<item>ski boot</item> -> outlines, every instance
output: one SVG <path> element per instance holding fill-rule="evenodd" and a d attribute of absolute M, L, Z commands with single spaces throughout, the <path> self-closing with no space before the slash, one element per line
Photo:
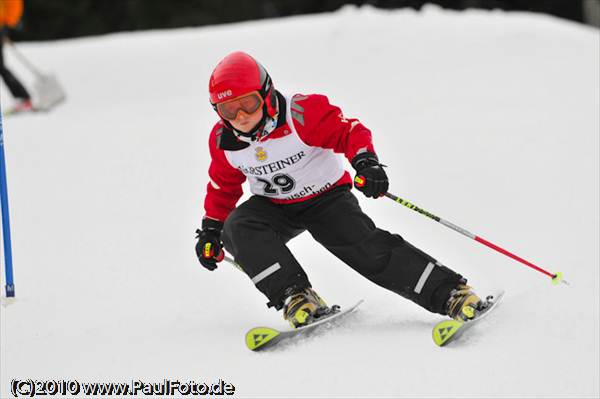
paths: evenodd
<path fill-rule="evenodd" d="M 446 304 L 446 312 L 448 316 L 458 321 L 464 322 L 473 319 L 481 309 L 483 305 L 482 301 L 471 289 L 471 287 L 463 283 L 459 283 L 450 293 L 450 296 Z"/>
<path fill-rule="evenodd" d="M 323 316 L 330 314 L 336 310 L 336 306 L 329 308 L 323 299 L 311 288 L 301 288 L 293 287 L 286 290 L 283 309 L 283 316 L 291 325 L 294 328 L 302 327 Z"/>

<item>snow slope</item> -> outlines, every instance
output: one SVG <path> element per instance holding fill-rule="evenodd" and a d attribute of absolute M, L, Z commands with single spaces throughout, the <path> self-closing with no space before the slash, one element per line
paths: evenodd
<path fill-rule="evenodd" d="M 335 13 L 201 28 L 118 34 L 92 38 L 18 45 L 33 62 L 55 72 L 68 91 L 68 101 L 49 114 L 14 116 L 4 119 L 17 301 L 1 307 L 1 398 L 8 397 L 12 378 L 75 379 L 82 381 L 160 381 L 165 378 L 211 382 L 221 378 L 235 385 L 238 397 L 599 397 L 599 385 L 599 41 L 598 30 L 549 17 L 530 14 L 475 11 L 460 13 L 428 7 L 422 12 L 347 8 Z M 349 115 L 357 117 L 374 132 L 375 145 L 391 179 L 391 191 L 552 271 L 562 271 L 571 285 L 554 287 L 546 277 L 386 199 L 359 201 L 380 227 L 396 232 L 467 277 L 480 294 L 502 287 L 508 292 L 499 311 L 466 339 L 442 350 L 432 344 L 430 327 L 441 318 L 363 279 L 303 234 L 290 244 L 318 291 L 331 303 L 349 304 L 363 297 L 367 302 L 343 328 L 272 353 L 250 353 L 243 344 L 244 330 L 258 324 L 285 326 L 279 314 L 265 307 L 266 300 L 243 274 L 225 264 L 212 274 L 196 264 L 193 231 L 200 223 L 209 159 L 206 142 L 215 117 L 207 99 L 207 77 L 220 58 L 234 50 L 246 50 L 268 67 L 277 88 L 286 92 L 325 93 Z M 32 79 L 7 50 L 7 63 L 30 83 Z M 12 102 L 2 86 L 2 107 Z"/>

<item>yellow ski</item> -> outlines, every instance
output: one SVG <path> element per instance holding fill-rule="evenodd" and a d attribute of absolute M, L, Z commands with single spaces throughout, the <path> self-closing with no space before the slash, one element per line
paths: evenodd
<path fill-rule="evenodd" d="M 486 298 L 483 310 L 479 311 L 474 319 L 464 322 L 451 319 L 440 322 L 435 325 L 432 331 L 432 337 L 435 344 L 439 346 L 444 346 L 458 338 L 489 314 L 502 299 L 504 295 L 504 290 L 497 293 Z"/>
<path fill-rule="evenodd" d="M 444 320 L 444 321 L 437 323 L 433 330 L 433 339 L 437 346 L 443 346 L 460 330 L 464 323 L 454 320 Z"/>
<path fill-rule="evenodd" d="M 281 341 L 307 335 L 322 326 L 338 324 L 337 323 L 342 317 L 351 313 L 364 301 L 362 299 L 354 305 L 320 319 L 308 325 L 294 329 L 280 331 L 269 327 L 258 327 L 250 329 L 246 334 L 245 339 L 246 346 L 253 351 L 257 351 L 272 347 Z"/>
<path fill-rule="evenodd" d="M 273 344 L 276 342 L 281 333 L 277 330 L 271 328 L 265 327 L 257 327 L 250 330 L 246 333 L 246 344 L 249 349 L 254 351 L 259 349 L 263 346 L 267 345 L 268 343 Z M 270 341 L 275 340 L 275 342 Z"/>

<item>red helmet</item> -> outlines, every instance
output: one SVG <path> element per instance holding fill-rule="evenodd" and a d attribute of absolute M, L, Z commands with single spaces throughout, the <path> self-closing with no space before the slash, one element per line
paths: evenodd
<path fill-rule="evenodd" d="M 264 113 L 272 118 L 277 114 L 275 91 L 270 77 L 265 68 L 249 55 L 243 52 L 238 51 L 230 54 L 223 59 L 216 67 L 210 77 L 209 84 L 210 102 L 216 110 L 216 104 L 227 101 L 251 92 L 255 91 L 259 92 L 264 101 Z"/>

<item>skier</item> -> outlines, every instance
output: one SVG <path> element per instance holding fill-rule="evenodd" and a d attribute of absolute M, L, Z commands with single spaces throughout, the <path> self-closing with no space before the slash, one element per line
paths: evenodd
<path fill-rule="evenodd" d="M 322 94 L 286 96 L 276 90 L 266 69 L 247 53 L 234 52 L 223 59 L 214 69 L 209 82 L 210 102 L 220 118 L 210 133 L 209 144 L 211 159 L 201 230 L 197 230 L 196 253 L 201 264 L 209 270 L 215 270 L 224 256 L 223 247 L 230 253 L 256 286 L 269 300 L 267 305 L 283 312 L 283 317 L 294 327 L 303 326 L 328 313 L 330 309 L 312 287 L 304 270 L 285 244 L 304 230 L 334 255 L 369 280 L 410 300 L 430 311 L 466 321 L 474 317 L 481 301 L 466 283 L 466 279 L 407 242 L 400 236 L 378 228 L 361 209 L 357 199 L 351 192 L 352 184 L 367 197 L 378 199 L 388 191 L 388 178 L 375 152 L 370 131 L 356 119 L 347 117 Z M 254 196 L 235 207 L 242 194 L 242 183 L 247 179 Z M 342 155 L 346 157 L 356 172 L 354 180 L 344 168 Z"/>
<path fill-rule="evenodd" d="M 23 0 L 0 0 L 0 75 L 6 84 L 11 93 L 18 101 L 14 107 L 13 111 L 18 112 L 32 110 L 33 107 L 30 95 L 26 89 L 5 65 L 4 61 L 3 52 L 4 41 L 7 41 L 10 30 L 14 30 L 20 22 L 23 11 Z"/>

